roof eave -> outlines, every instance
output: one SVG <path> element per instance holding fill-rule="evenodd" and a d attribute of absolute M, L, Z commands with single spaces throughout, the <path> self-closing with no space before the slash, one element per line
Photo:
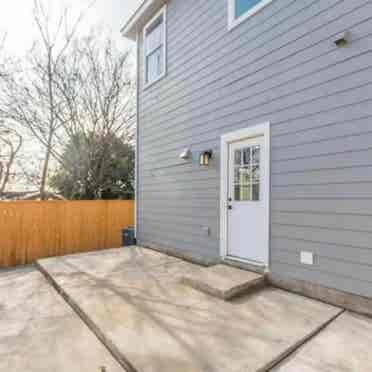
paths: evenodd
<path fill-rule="evenodd" d="M 137 36 L 137 30 L 143 27 L 148 20 L 160 7 L 166 3 L 166 0 L 144 0 L 121 30 L 122 35 L 127 38 L 135 41 Z"/>

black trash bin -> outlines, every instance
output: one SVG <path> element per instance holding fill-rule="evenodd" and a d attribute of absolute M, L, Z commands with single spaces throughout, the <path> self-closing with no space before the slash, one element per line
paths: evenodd
<path fill-rule="evenodd" d="M 127 228 L 122 230 L 122 245 L 125 246 L 129 246 L 136 245 L 135 232 L 135 231 L 134 227 L 129 227 Z"/>

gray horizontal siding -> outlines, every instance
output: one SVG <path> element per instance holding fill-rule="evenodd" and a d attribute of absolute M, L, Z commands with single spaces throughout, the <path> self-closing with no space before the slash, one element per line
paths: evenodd
<path fill-rule="evenodd" d="M 272 133 L 271 166 L 271 270 L 281 275 L 306 280 L 337 289 L 372 296 L 372 29 L 372 1 L 362 0 L 274 0 L 269 6 L 230 32 L 227 28 L 227 0 L 170 0 L 168 6 L 168 60 L 166 77 L 143 91 L 142 73 L 143 67 L 141 52 L 140 66 L 139 126 L 138 237 L 140 243 L 179 249 L 200 255 L 219 256 L 219 238 L 220 136 L 225 133 L 270 120 Z M 338 49 L 333 45 L 334 37 L 345 30 L 351 31 L 352 43 L 346 48 Z M 198 153 L 212 148 L 215 153 L 209 168 L 198 167 Z M 317 256 L 313 267 L 300 265 L 300 250 L 312 251 Z M 179 153 L 189 147 L 193 154 L 192 162 L 180 160 Z"/>
<path fill-rule="evenodd" d="M 212 236 L 214 241 L 216 237 L 214 234 L 216 234 L 216 231 L 212 229 L 208 232 L 202 230 L 203 226 L 202 224 L 196 224 L 188 225 L 183 223 L 176 226 L 170 223 L 173 228 L 169 229 L 168 228 L 167 222 L 156 220 L 145 219 L 141 221 L 146 224 L 146 228 L 148 232 L 153 232 L 164 235 L 165 234 L 170 237 L 174 236 L 178 238 L 183 237 L 187 237 L 186 240 L 190 240 L 193 239 L 199 242 L 204 239 L 207 244 L 211 244 L 211 240 L 206 238 L 209 236 Z"/>
<path fill-rule="evenodd" d="M 257 110 L 262 112 L 263 108 L 239 110 L 222 118 L 219 118 L 206 124 L 200 123 L 199 128 L 192 131 L 194 138 L 199 138 L 200 135 L 211 126 L 218 127 L 220 135 L 232 128 L 242 128 L 246 127 L 248 123 L 257 123 L 264 122 L 276 117 L 279 123 L 272 121 L 272 126 L 278 125 L 282 122 L 289 121 L 296 122 L 296 120 L 306 117 L 310 122 L 312 114 L 318 114 L 324 111 L 329 111 L 333 108 L 337 108 L 342 107 L 345 101 L 354 102 L 357 104 L 366 100 L 372 98 L 372 84 L 367 81 L 372 78 L 372 74 L 370 72 L 366 78 L 367 82 L 352 88 L 345 88 L 341 80 L 336 83 L 340 88 L 339 92 L 332 95 L 321 96 L 307 101 L 298 105 L 275 109 L 270 106 L 270 111 L 256 117 L 248 117 L 249 113 L 252 113 Z M 151 154 L 152 163 L 147 162 L 149 167 L 158 166 L 165 152 L 158 154 Z M 177 159 L 181 148 L 177 150 L 169 150 L 168 156 L 172 160 L 162 166 L 168 166 L 174 163 L 173 159 Z M 203 142 L 191 147 L 196 150 L 207 145 Z M 158 141 L 147 143 L 143 143 L 151 153 L 151 143 L 157 143 Z M 215 146 L 219 144 L 218 138 L 212 139 L 211 144 Z M 141 165 L 147 154 L 143 153 L 139 159 Z M 314 113 L 314 108 L 320 110 Z M 157 130 L 161 131 L 161 127 Z"/>
<path fill-rule="evenodd" d="M 285 1 L 274 5 L 281 4 L 282 11 L 269 18 L 270 25 L 264 22 L 256 23 L 253 28 L 250 21 L 244 24 L 238 30 L 226 35 L 225 26 L 215 32 L 221 37 L 222 43 L 209 44 L 209 48 L 205 48 L 189 60 L 184 48 L 170 52 L 168 60 L 172 61 L 172 55 L 176 55 L 184 62 L 187 58 L 189 63 L 178 63 L 169 67 L 169 72 L 175 71 L 178 75 L 171 81 L 165 82 L 163 86 L 159 87 L 159 93 L 168 93 L 165 97 L 169 97 L 176 91 L 177 99 L 181 96 L 185 96 L 192 89 L 192 85 L 197 82 L 199 88 L 207 84 L 209 80 L 198 81 L 196 75 L 200 76 L 200 70 L 211 80 L 217 82 L 216 76 L 218 72 L 225 80 L 233 77 L 225 75 L 225 68 L 227 64 L 230 70 L 242 74 L 247 73 L 246 70 L 239 71 L 238 67 L 250 67 L 244 64 L 245 60 L 250 62 L 255 61 L 257 66 L 258 59 L 264 56 L 268 56 L 263 63 L 266 65 L 272 63 L 273 51 L 284 53 L 283 47 L 292 48 L 294 52 L 300 52 L 300 46 L 293 45 L 294 41 L 302 41 L 301 46 L 308 48 L 317 41 L 316 36 L 319 36 L 319 41 L 332 36 L 324 32 L 324 28 L 337 22 L 345 22 L 339 18 L 368 1 L 355 0 L 351 2 L 326 0 L 305 0 L 293 2 Z M 190 28 L 194 33 L 194 42 L 202 42 L 204 35 L 198 31 L 196 23 L 190 22 Z M 183 81 L 181 75 L 191 79 L 183 83 L 189 90 L 180 92 L 176 86 Z M 273 5 L 266 9 L 254 18 L 257 20 L 273 10 Z M 146 104 L 151 104 L 150 95 L 155 96 L 154 92 L 149 91 L 142 97 L 147 99 Z M 247 32 L 245 36 L 246 46 L 241 49 L 241 34 Z M 328 11 L 333 8 L 333 18 L 328 18 Z M 237 58 L 246 57 L 250 55 L 249 59 L 235 61 Z M 229 64 L 230 60 L 239 64 Z M 175 36 L 169 34 L 168 40 Z M 214 7 L 209 5 L 213 12 Z"/>
<path fill-rule="evenodd" d="M 372 153 L 372 149 L 370 148 L 358 150 L 345 151 L 334 153 L 329 153 L 319 156 L 313 156 L 306 158 L 298 158 L 273 162 L 272 170 L 273 174 L 279 174 L 291 172 L 300 172 L 324 169 L 326 170 L 344 168 L 366 166 L 370 165 L 370 161 Z"/>
<path fill-rule="evenodd" d="M 318 141 L 329 138 L 333 138 L 336 130 L 339 137 L 349 135 L 356 135 L 371 131 L 371 129 L 368 125 L 372 117 L 372 100 L 363 100 L 363 102 L 349 107 L 336 110 L 332 113 L 327 115 L 327 120 L 332 114 L 332 122 L 323 121 L 321 115 L 317 118 L 306 118 L 307 126 L 301 131 L 300 123 L 292 124 L 293 120 L 289 122 L 288 131 L 284 133 L 285 129 L 282 125 L 278 124 L 273 127 L 273 148 L 278 147 L 293 146 L 297 144 L 303 144 Z M 212 140 L 214 144 L 219 144 L 220 129 L 216 128 L 202 133 L 198 133 L 197 137 L 192 135 L 184 136 L 175 135 L 172 141 L 165 137 L 160 143 L 156 142 L 146 154 L 141 154 L 141 161 L 146 160 L 153 155 L 159 156 L 170 151 L 182 151 L 183 147 L 190 140 L 193 147 L 204 145 Z M 313 121 L 313 127 L 309 126 L 309 121 Z M 297 120 L 303 122 L 304 120 L 299 119 Z"/>
<path fill-rule="evenodd" d="M 355 199 L 335 198 L 333 199 L 329 198 L 321 199 L 310 198 L 306 199 L 272 199 L 272 211 L 287 211 L 291 212 L 306 211 L 312 213 L 314 212 L 331 213 L 335 214 L 335 218 L 337 218 L 336 214 L 350 214 L 363 215 L 369 218 L 372 216 L 372 199 L 361 199 L 353 198 Z"/>
<path fill-rule="evenodd" d="M 332 183 L 368 182 L 372 182 L 372 166 L 362 166 L 358 167 L 342 167 L 334 169 L 309 170 L 279 174 L 272 174 L 271 180 L 273 186 L 298 185 L 320 185 Z"/>
<path fill-rule="evenodd" d="M 272 212 L 272 223 L 280 224 L 295 225 L 335 229 L 350 231 L 348 230 L 354 231 L 372 233 L 372 218 L 366 218 L 365 215 L 342 214 L 338 214 L 336 219 L 334 213 L 321 213 L 317 212 L 313 213 L 303 212 L 305 211 L 297 212 L 282 212 Z"/>
<path fill-rule="evenodd" d="M 345 199 L 355 198 L 362 199 L 372 199 L 372 183 L 370 182 L 363 183 L 353 182 L 347 183 L 333 183 L 310 185 L 302 185 L 280 186 L 272 188 L 272 197 L 275 199 L 287 199 L 291 198 L 300 199 L 306 198 L 317 199 L 330 199 L 328 198 Z M 371 152 L 363 155 L 368 155 L 372 156 L 372 152 Z"/>
<path fill-rule="evenodd" d="M 170 248 L 181 250 L 186 250 L 187 252 L 194 253 L 200 256 L 216 257 L 216 251 L 218 248 L 218 244 L 216 243 L 216 239 L 210 239 L 206 238 L 202 239 L 192 234 L 178 233 L 173 233 L 171 227 L 167 230 L 159 230 L 146 227 L 146 229 L 139 228 L 138 231 L 140 241 L 138 243 L 145 245 L 150 245 L 154 244 L 161 247 Z"/>
<path fill-rule="evenodd" d="M 288 256 L 282 259 L 272 260 L 272 264 L 271 268 L 273 272 L 283 274 L 283 276 L 295 279 L 299 279 L 312 282 L 326 287 L 339 289 L 348 292 L 363 296 L 372 297 L 372 286 L 369 281 L 361 280 L 352 277 L 348 275 L 340 275 L 334 272 L 329 272 L 328 268 L 323 270 L 322 268 L 318 267 L 315 269 L 308 266 L 301 266 L 296 263 L 292 263 L 288 262 Z M 346 273 L 350 272 L 349 268 Z M 355 270 L 359 269 L 355 266 Z"/>
<path fill-rule="evenodd" d="M 341 245 L 370 249 L 372 250 L 371 245 L 372 233 L 348 230 L 343 230 L 339 228 L 333 229 L 326 227 L 317 227 L 301 226 L 300 222 L 293 224 L 283 224 L 282 222 L 278 224 L 272 224 L 271 232 L 273 237 L 280 236 L 288 236 L 294 239 L 307 239 L 310 237 L 317 241 Z"/>
<path fill-rule="evenodd" d="M 293 22 L 279 23 L 277 27 L 286 27 L 279 38 L 277 29 L 272 29 L 270 38 L 264 30 L 260 29 L 258 37 L 263 39 L 260 43 L 260 49 L 254 48 L 254 44 L 259 42 L 257 38 L 250 42 L 246 42 L 246 48 L 241 48 L 240 41 L 238 46 L 236 55 L 232 54 L 228 44 L 222 50 L 225 56 L 225 60 L 211 55 L 214 65 L 218 58 L 219 70 L 214 66 L 212 72 L 209 67 L 202 71 L 196 71 L 205 61 L 205 56 L 202 52 L 198 57 L 200 61 L 194 59 L 195 66 L 185 66 L 185 73 L 189 74 L 188 79 L 184 81 L 185 75 L 176 70 L 175 80 L 165 82 L 164 87 L 159 87 L 160 92 L 167 100 L 168 105 L 160 105 L 156 102 L 158 112 L 154 113 L 154 118 L 164 114 L 161 110 L 164 106 L 165 112 L 190 113 L 182 106 L 177 106 L 180 100 L 182 105 L 195 103 L 199 108 L 207 98 L 220 98 L 224 92 L 212 90 L 231 87 L 230 92 L 235 96 L 242 93 L 239 88 L 244 90 L 248 84 L 252 85 L 265 82 L 273 74 L 287 72 L 282 79 L 299 77 L 303 75 L 300 64 L 309 63 L 310 68 L 322 67 L 316 61 L 323 56 L 323 52 L 327 52 L 327 56 L 331 53 L 330 61 L 337 61 L 338 54 L 332 43 L 335 34 L 339 31 L 340 27 L 360 27 L 355 30 L 355 38 L 358 39 L 371 32 L 368 23 L 369 17 L 363 15 L 356 10 L 352 13 L 354 17 L 347 17 L 347 11 L 341 7 L 340 12 L 345 15 L 335 24 L 336 20 L 331 22 L 334 28 L 334 33 L 322 28 L 318 29 L 318 42 L 324 40 L 323 50 L 319 49 L 314 34 L 310 32 L 308 25 L 301 18 L 297 18 L 303 29 L 302 34 L 293 26 Z M 356 0 L 348 3 L 347 7 L 355 9 L 357 5 L 364 2 Z M 146 108 L 152 107 L 150 97 L 143 96 L 146 101 Z M 318 7 L 324 7 L 327 11 L 325 4 L 331 1 L 322 1 L 320 6 L 317 0 Z M 198 89 L 197 94 L 187 94 L 196 88 Z M 236 89 L 231 88 L 232 83 L 238 84 Z M 276 55 L 274 59 L 271 47 L 275 50 Z M 287 69 L 296 68 L 292 74 Z M 249 55 L 245 49 L 253 49 Z M 311 20 L 312 14 L 307 14 L 307 18 Z M 296 6 L 305 6 L 301 3 L 297 2 Z M 178 89 L 180 83 L 183 87 L 182 91 Z M 281 84 L 280 75 L 276 75 Z M 208 96 L 203 95 L 209 89 Z M 290 61 L 283 61 L 290 56 Z M 181 97 L 187 97 L 182 102 Z M 236 76 L 231 72 L 236 71 Z M 205 98 L 201 103 L 200 98 Z M 149 94 L 155 94 L 149 90 Z M 291 34 L 287 33 L 290 28 Z M 327 25 L 329 20 L 325 19 Z M 229 99 L 228 95 L 225 99 Z"/>
<path fill-rule="evenodd" d="M 364 264 L 359 264 L 353 261 L 354 270 L 351 272 L 349 271 L 350 261 L 339 260 L 334 258 L 330 259 L 321 255 L 317 255 L 316 260 L 317 260 L 316 264 L 319 271 L 324 272 L 331 274 L 348 278 L 363 281 L 372 284 L 371 275 L 371 271 L 372 267 Z M 272 257 L 273 261 L 277 261 L 281 262 L 290 263 L 295 266 L 299 260 L 300 253 L 298 251 L 297 254 L 293 254 L 293 252 L 288 250 L 281 250 L 277 249 L 273 251 Z"/>
<path fill-rule="evenodd" d="M 335 260 L 354 263 L 362 265 L 371 262 L 372 250 L 358 247 L 328 243 L 320 242 L 316 240 L 308 240 L 296 239 L 292 237 L 278 237 L 272 237 L 271 244 L 274 251 L 281 251 L 294 252 L 297 256 L 300 251 L 313 251 L 317 256 L 321 256 L 330 260 Z"/>
<path fill-rule="evenodd" d="M 205 226 L 209 226 L 211 230 L 211 233 L 218 233 L 218 221 L 210 221 L 210 217 L 205 217 L 199 214 L 197 217 L 193 216 L 188 217 L 183 213 L 179 215 L 175 214 L 170 215 L 165 213 L 166 214 L 161 214 L 161 219 L 158 218 L 158 216 L 147 216 L 139 220 L 141 221 L 139 222 L 156 224 L 162 228 L 167 228 L 167 226 L 183 226 L 194 229 L 192 233 L 200 234 L 200 231 L 196 231 L 197 229 L 199 230 Z M 205 232 L 202 230 L 201 235 L 205 236 Z"/>

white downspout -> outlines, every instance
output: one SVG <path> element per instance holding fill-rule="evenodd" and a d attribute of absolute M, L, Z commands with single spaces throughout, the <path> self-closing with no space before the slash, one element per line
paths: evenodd
<path fill-rule="evenodd" d="M 137 58 L 136 65 L 137 70 L 136 73 L 136 139 L 135 162 L 135 206 L 134 210 L 135 230 L 135 236 L 137 240 L 137 227 L 138 223 L 137 219 L 138 215 L 138 188 L 139 190 L 138 183 L 139 183 L 138 176 L 139 172 L 138 171 L 138 163 L 139 141 L 139 101 L 140 79 L 140 47 L 139 43 L 140 39 L 139 31 L 137 29 L 136 38 L 136 60 Z"/>

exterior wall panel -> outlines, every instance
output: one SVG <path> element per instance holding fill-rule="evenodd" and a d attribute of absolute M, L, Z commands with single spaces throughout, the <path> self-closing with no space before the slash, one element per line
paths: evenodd
<path fill-rule="evenodd" d="M 372 2 L 364 0 L 343 1 L 337 0 L 275 0 L 260 12 L 228 32 L 227 0 L 170 0 L 167 9 L 167 76 L 145 91 L 140 71 L 139 116 L 138 239 L 140 244 L 164 246 L 211 257 L 219 256 L 219 235 L 220 135 L 270 120 L 272 137 L 271 162 L 271 257 L 270 268 L 273 273 L 367 296 L 372 296 L 372 114 Z M 213 148 L 214 154 L 211 165 L 205 169 L 198 166 L 199 152 Z M 346 48 L 337 48 L 333 43 L 336 36 L 346 30 L 350 30 L 351 42 Z M 302 266 L 299 259 L 301 250 L 312 251 L 316 257 L 314 266 Z M 192 161 L 182 161 L 178 155 L 186 148 L 190 148 L 193 155 Z M 144 66 L 140 58 L 140 70 Z"/>

